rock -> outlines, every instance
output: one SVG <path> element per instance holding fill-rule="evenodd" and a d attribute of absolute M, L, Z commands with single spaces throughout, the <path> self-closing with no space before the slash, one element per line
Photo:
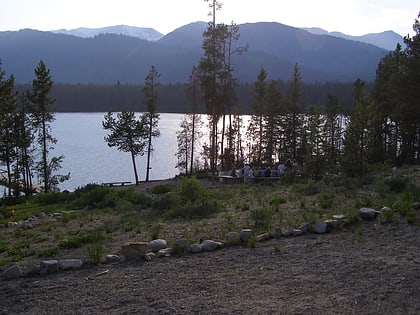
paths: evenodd
<path fill-rule="evenodd" d="M 239 232 L 239 236 L 240 240 L 244 243 L 247 243 L 252 234 L 252 230 L 250 229 L 243 229 Z"/>
<path fill-rule="evenodd" d="M 290 236 L 293 234 L 293 230 L 295 230 L 291 227 L 287 227 L 289 228 L 282 228 L 281 231 L 281 235 L 285 237 Z"/>
<path fill-rule="evenodd" d="M 309 223 L 304 223 L 300 225 L 298 229 L 302 231 L 302 233 L 307 233 L 309 230 Z"/>
<path fill-rule="evenodd" d="M 282 228 L 280 227 L 275 227 L 273 231 L 271 232 L 272 236 L 276 238 L 280 238 L 282 235 Z"/>
<path fill-rule="evenodd" d="M 345 219 L 345 215 L 339 214 L 341 215 L 333 215 L 333 219 L 339 221 L 341 221 Z"/>
<path fill-rule="evenodd" d="M 295 236 L 299 236 L 303 234 L 302 230 L 300 229 L 293 229 L 292 231 L 292 235 Z"/>
<path fill-rule="evenodd" d="M 32 229 L 35 227 L 30 223 L 24 223 L 19 227 L 22 229 L 27 230 Z"/>
<path fill-rule="evenodd" d="M 142 242 L 133 242 L 122 246 L 121 251 L 124 256 L 128 259 L 139 259 L 143 257 L 145 255 L 148 248 L 148 243 Z"/>
<path fill-rule="evenodd" d="M 19 224 L 16 222 L 7 222 L 7 227 L 9 227 L 9 228 L 17 226 Z"/>
<path fill-rule="evenodd" d="M 364 220 L 373 220 L 379 212 L 371 208 L 367 208 L 363 207 L 359 209 L 359 216 Z"/>
<path fill-rule="evenodd" d="M 149 262 L 153 260 L 152 256 L 149 254 L 151 254 L 153 253 L 150 253 L 146 254 L 142 257 L 144 261 L 145 260 L 147 262 Z"/>
<path fill-rule="evenodd" d="M 204 240 L 204 241 L 200 243 L 200 247 L 201 247 L 203 251 L 212 251 L 217 249 L 218 247 L 218 242 L 211 240 Z"/>
<path fill-rule="evenodd" d="M 157 256 L 160 257 L 170 257 L 173 252 L 173 249 L 169 248 L 165 248 L 167 249 L 162 249 L 158 251 Z"/>
<path fill-rule="evenodd" d="M 48 260 L 46 261 L 42 261 L 40 264 L 40 274 L 45 275 L 43 274 L 48 274 L 57 272 L 59 269 L 59 264 L 57 260 Z"/>
<path fill-rule="evenodd" d="M 15 265 L 4 271 L 0 274 L 0 277 L 3 279 L 12 279 L 22 277 L 24 273 L 20 266 Z"/>
<path fill-rule="evenodd" d="M 40 266 L 38 263 L 37 265 L 33 265 L 28 267 L 25 271 L 25 276 L 29 277 L 37 275 L 41 274 L 40 273 Z"/>
<path fill-rule="evenodd" d="M 187 239 L 178 239 L 173 242 L 172 247 L 173 253 L 177 255 L 184 255 L 190 252 L 190 245 Z"/>
<path fill-rule="evenodd" d="M 38 218 L 43 219 L 44 219 L 48 216 L 44 213 L 46 212 L 42 212 L 38 214 Z"/>
<path fill-rule="evenodd" d="M 106 255 L 104 261 L 105 264 L 117 263 L 119 260 L 120 259 L 118 255 Z"/>
<path fill-rule="evenodd" d="M 167 247 L 167 243 L 166 240 L 162 239 L 157 239 L 153 240 L 148 243 L 149 247 L 149 248 L 152 252 L 156 252 L 160 250 L 161 249 L 165 249 Z"/>
<path fill-rule="evenodd" d="M 58 261 L 59 265 L 59 269 L 66 270 L 73 269 L 77 269 L 81 268 L 83 263 L 82 262 L 80 259 L 64 259 Z"/>
<path fill-rule="evenodd" d="M 326 233 L 327 229 L 327 222 L 323 221 L 323 222 L 316 223 L 312 228 L 313 232 L 318 234 L 322 234 Z"/>
<path fill-rule="evenodd" d="M 225 245 L 228 246 L 232 246 L 237 245 L 241 242 L 240 241 L 239 233 L 235 232 L 230 232 L 226 234 L 225 239 Z"/>
<path fill-rule="evenodd" d="M 392 212 L 392 209 L 388 207 L 384 206 L 386 207 L 382 207 L 380 211 L 380 212 L 382 215 L 389 212 Z"/>
<path fill-rule="evenodd" d="M 272 237 L 270 233 L 266 232 L 268 233 L 264 233 L 256 236 L 256 241 L 259 242 L 263 242 L 271 238 Z"/>
<path fill-rule="evenodd" d="M 196 254 L 197 253 L 201 253 L 203 251 L 200 245 L 196 243 L 195 243 L 191 245 L 190 248 L 190 253 Z"/>

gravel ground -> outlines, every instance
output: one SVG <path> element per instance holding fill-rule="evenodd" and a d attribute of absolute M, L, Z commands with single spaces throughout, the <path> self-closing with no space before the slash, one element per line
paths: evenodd
<path fill-rule="evenodd" d="M 420 235 L 418 226 L 404 223 L 383 224 L 366 222 L 359 227 L 323 235 L 308 234 L 304 236 L 276 239 L 257 244 L 256 248 L 242 247 L 225 248 L 212 252 L 180 257 L 159 258 L 149 262 L 125 262 L 114 265 L 86 266 L 80 270 L 62 272 L 51 275 L 0 281 L 0 314 L 420 314 Z"/>

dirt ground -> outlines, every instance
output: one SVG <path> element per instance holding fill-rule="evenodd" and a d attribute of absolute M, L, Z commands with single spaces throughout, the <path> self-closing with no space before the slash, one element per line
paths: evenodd
<path fill-rule="evenodd" d="M 10 280 L 0 282 L 0 314 L 420 314 L 420 227 L 404 223 L 383 224 L 371 222 L 366 222 L 360 227 L 323 235 L 308 234 L 304 236 L 275 239 L 257 244 L 256 248 L 242 247 L 225 248 L 212 252 L 180 257 L 159 258 L 149 262 L 125 262 L 114 265 L 86 266 L 77 271 L 68 271 L 50 275 Z"/>

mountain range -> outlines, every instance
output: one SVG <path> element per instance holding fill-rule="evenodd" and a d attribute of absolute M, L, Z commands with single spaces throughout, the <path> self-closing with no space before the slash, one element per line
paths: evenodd
<path fill-rule="evenodd" d="M 54 81 L 61 83 L 100 84 L 113 84 L 118 81 L 124 83 L 142 83 L 151 65 L 155 66 L 161 75 L 161 83 L 186 83 L 193 65 L 197 64 L 202 54 L 202 34 L 208 24 L 204 22 L 195 22 L 181 27 L 168 34 L 163 35 L 152 29 L 121 26 L 98 29 L 57 30 L 49 32 L 44 32 L 28 29 L 13 31 L 0 32 L 0 59 L 7 74 L 13 74 L 17 83 L 28 83 L 33 79 L 35 66 L 42 59 L 50 69 Z M 304 82 L 327 81 L 353 81 L 359 78 L 366 81 L 373 81 L 378 61 L 391 50 L 361 42 L 361 38 L 349 38 L 328 34 L 318 34 L 313 30 L 307 30 L 272 22 L 239 24 L 240 38 L 236 45 L 242 47 L 248 46 L 248 50 L 241 55 L 235 55 L 232 60 L 235 67 L 235 76 L 242 82 L 254 82 L 262 66 L 266 69 L 270 78 L 286 80 L 291 77 L 293 66 L 298 63 Z M 393 32 L 385 32 L 373 36 L 378 43 L 378 38 L 395 36 Z M 399 38 L 394 37 L 395 45 Z"/>

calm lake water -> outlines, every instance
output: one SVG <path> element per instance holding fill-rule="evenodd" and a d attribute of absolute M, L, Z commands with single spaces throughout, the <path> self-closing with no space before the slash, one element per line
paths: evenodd
<path fill-rule="evenodd" d="M 57 113 L 55 121 L 52 125 L 52 134 L 58 141 L 51 155 L 65 155 L 62 165 L 62 169 L 58 173 L 63 174 L 71 173 L 71 178 L 58 186 L 62 190 L 66 189 L 72 191 L 76 188 L 91 183 L 100 184 L 104 182 L 123 181 L 135 181 L 131 159 L 129 153 L 119 151 L 114 147 L 108 147 L 104 139 L 107 133 L 102 127 L 102 123 L 105 113 Z M 175 168 L 177 161 L 175 155 L 177 148 L 176 132 L 179 128 L 179 124 L 183 116 L 182 114 L 161 114 L 159 123 L 160 137 L 152 140 L 154 150 L 151 157 L 149 179 L 152 180 L 172 178 L 180 172 Z M 136 162 L 140 181 L 145 181 L 147 159 L 145 155 L 137 157 Z"/>

